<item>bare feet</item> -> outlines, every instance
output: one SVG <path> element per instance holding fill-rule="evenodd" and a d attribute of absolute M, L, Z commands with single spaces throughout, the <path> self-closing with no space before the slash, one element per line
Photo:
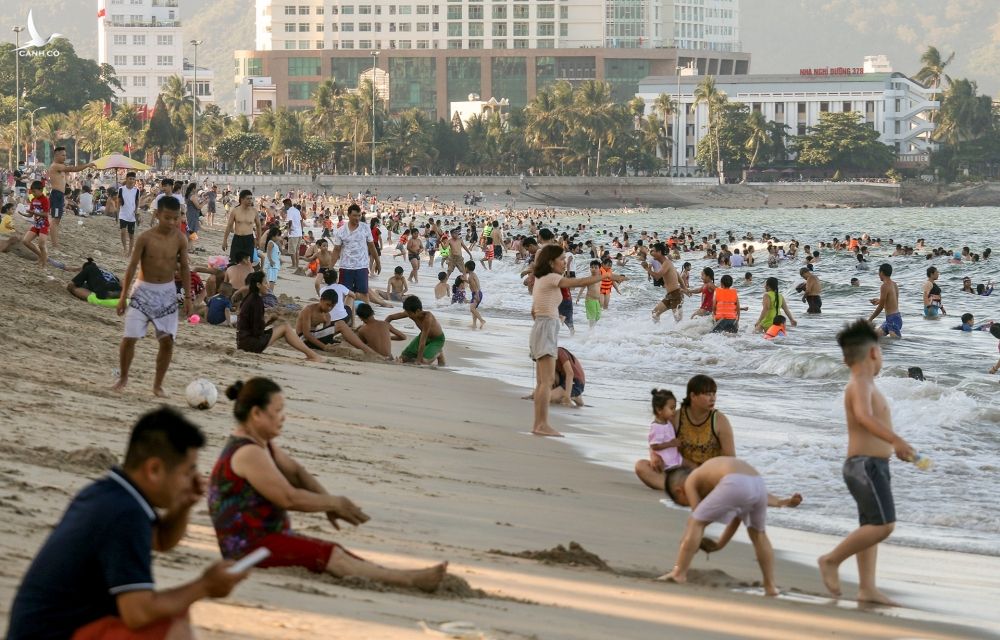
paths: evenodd
<path fill-rule="evenodd" d="M 802 494 L 796 493 L 791 496 L 791 497 L 779 500 L 777 506 L 782 507 L 793 508 L 798 506 L 803 500 Z"/>
<path fill-rule="evenodd" d="M 774 584 L 769 586 L 765 586 L 765 595 L 771 597 L 775 597 L 780 595 L 780 591 Z"/>
<path fill-rule="evenodd" d="M 535 426 L 532 430 L 532 434 L 537 436 L 556 437 L 563 437 L 563 435 L 546 424 L 547 425 Z"/>
<path fill-rule="evenodd" d="M 447 561 L 428 568 L 412 572 L 411 582 L 412 586 L 429 593 L 435 591 L 445 576 L 448 564 Z"/>
<path fill-rule="evenodd" d="M 875 604 L 879 605 L 896 607 L 900 605 L 876 589 L 874 590 L 863 590 L 859 589 L 857 597 L 857 601 L 860 603 Z"/>
<path fill-rule="evenodd" d="M 672 582 L 679 584 L 683 584 L 687 582 L 686 574 L 680 574 L 675 567 L 675 569 L 668 573 L 660 576 L 655 579 L 659 581 Z"/>
<path fill-rule="evenodd" d="M 162 398 L 166 398 L 167 396 L 166 392 L 164 391 L 162 387 L 155 387 L 154 386 L 153 391 L 154 396 Z"/>
<path fill-rule="evenodd" d="M 118 380 L 112 388 L 112 391 L 121 392 L 126 386 L 128 381 L 127 377 L 122 377 L 118 379 Z"/>
<path fill-rule="evenodd" d="M 837 565 L 829 561 L 826 556 L 821 556 L 818 560 L 819 570 L 825 586 L 831 594 L 837 597 L 841 597 L 841 592 Z"/>
<path fill-rule="evenodd" d="M 321 362 L 324 360 L 314 353 L 305 354 L 308 361 L 315 362 Z"/>

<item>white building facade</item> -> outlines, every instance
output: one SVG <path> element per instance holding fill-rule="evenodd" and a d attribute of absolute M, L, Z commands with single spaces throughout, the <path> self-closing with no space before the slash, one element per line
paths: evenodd
<path fill-rule="evenodd" d="M 193 48 L 185 39 L 180 19 L 177 0 L 98 0 L 98 61 L 113 66 L 123 89 L 118 92 L 117 102 L 152 108 L 162 87 L 170 77 L 176 75 L 183 78 L 190 90 L 194 81 L 194 66 L 184 59 L 186 55 L 193 57 Z M 214 103 L 214 79 L 212 70 L 200 67 L 197 71 L 197 86 L 194 90 L 202 105 Z"/>
<path fill-rule="evenodd" d="M 899 73 L 884 72 L 864 73 L 863 68 L 803 69 L 799 75 L 764 75 L 718 76 L 714 78 L 717 90 L 725 93 L 731 102 L 741 102 L 762 113 L 767 121 L 785 123 L 789 136 L 804 135 L 819 122 L 823 112 L 858 112 L 865 122 L 880 134 L 880 141 L 895 148 L 898 158 L 917 161 L 925 157 L 933 147 L 930 137 L 934 129 L 932 115 L 941 105 L 933 99 L 933 91 Z M 667 135 L 675 142 L 669 164 L 676 171 L 692 172 L 698 167 L 695 158 L 698 143 L 708 132 L 708 107 L 705 103 L 696 104 L 693 93 L 703 78 L 697 76 L 651 76 L 640 82 L 637 95 L 645 100 L 647 113 L 652 113 L 655 100 L 662 93 L 669 94 L 679 105 L 676 114 L 669 119 Z"/>
<path fill-rule="evenodd" d="M 509 49 L 597 47 L 620 48 L 675 48 L 739 52 L 739 0 L 492 0 L 418 0 L 402 5 L 396 0 L 256 0 L 256 51 L 335 49 Z"/>

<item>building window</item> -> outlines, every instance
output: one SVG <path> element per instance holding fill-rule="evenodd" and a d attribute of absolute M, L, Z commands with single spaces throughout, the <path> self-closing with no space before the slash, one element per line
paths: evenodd
<path fill-rule="evenodd" d="M 296 15 L 296 7 L 287 5 L 284 8 L 284 15 L 288 16 L 291 15 Z"/>
<path fill-rule="evenodd" d="M 324 49 L 324 41 L 322 40 L 317 40 L 315 44 L 315 49 L 319 50 Z"/>
<path fill-rule="evenodd" d="M 157 56 L 157 66 L 173 66 L 173 56 Z M 142 62 L 137 64 L 145 65 L 145 56 L 137 56 L 137 58 L 141 58 Z"/>
<path fill-rule="evenodd" d="M 560 33 L 560 37 L 567 37 L 568 35 L 568 24 L 566 23 L 560 23 L 559 28 Z"/>
<path fill-rule="evenodd" d="M 525 20 L 529 19 L 529 7 L 526 5 L 514 5 L 512 12 L 512 17 L 516 20 Z"/>
<path fill-rule="evenodd" d="M 296 27 L 295 23 L 286 23 L 284 26 L 284 32 L 287 33 L 293 33 L 296 31 Z"/>
<path fill-rule="evenodd" d="M 544 49 L 554 48 L 555 44 L 553 39 L 537 39 L 537 48 Z"/>
<path fill-rule="evenodd" d="M 492 79 L 491 94 L 499 100 L 505 98 L 509 100 L 512 107 L 523 108 L 527 103 L 527 59 L 523 57 L 496 57 L 491 59 L 491 71 Z"/>
<path fill-rule="evenodd" d="M 338 15 L 339 13 L 339 7 L 335 6 L 331 7 L 330 15 Z"/>
<path fill-rule="evenodd" d="M 301 32 L 309 32 L 310 30 L 310 24 L 308 23 L 299 23 L 298 26 L 298 31 Z"/>
<path fill-rule="evenodd" d="M 122 46 L 127 45 L 127 35 L 113 35 L 113 44 L 115 45 Z"/>
<path fill-rule="evenodd" d="M 139 96 L 133 98 L 133 104 L 136 105 L 144 105 L 148 102 L 147 101 L 145 96 Z"/>
<path fill-rule="evenodd" d="M 372 28 L 371 27 L 371 23 L 366 22 L 358 23 L 358 32 L 371 32 Z"/>
<path fill-rule="evenodd" d="M 410 23 L 399 23 L 398 28 L 399 32 L 410 32 L 412 29 L 412 24 Z"/>
<path fill-rule="evenodd" d="M 483 49 L 483 40 L 474 40 L 470 39 L 468 42 L 468 48 L 471 50 L 475 49 L 476 50 Z"/>
<path fill-rule="evenodd" d="M 298 8 L 298 14 L 301 15 L 310 15 L 310 7 L 306 5 L 300 5 Z"/>
<path fill-rule="evenodd" d="M 447 19 L 452 20 L 461 20 L 463 16 L 462 15 L 462 6 L 449 6 L 447 12 Z"/>
<path fill-rule="evenodd" d="M 324 15 L 324 6 L 322 5 L 318 5 L 320 6 L 315 7 L 315 15 L 320 16 Z"/>
<path fill-rule="evenodd" d="M 296 49 L 296 41 L 292 40 L 286 40 L 285 43 L 284 48 L 287 50 L 292 50 Z"/>
<path fill-rule="evenodd" d="M 333 23 L 332 22 L 330 31 L 335 33 L 339 31 L 339 26 L 337 23 Z"/>
<path fill-rule="evenodd" d="M 133 66 L 146 66 L 146 56 L 142 55 L 140 56 L 133 56 Z M 172 56 L 166 56 L 169 61 L 165 64 L 172 64 Z M 159 55 L 158 60 L 160 57 L 164 57 Z"/>
<path fill-rule="evenodd" d="M 167 82 L 169 78 L 169 76 L 157 76 L 157 87 L 159 88 L 164 86 Z"/>
<path fill-rule="evenodd" d="M 547 22 L 545 23 L 537 23 L 537 36 L 554 36 L 554 23 Z"/>
<path fill-rule="evenodd" d="M 416 48 L 419 49 L 428 49 L 429 47 L 429 41 L 427 40 L 420 40 L 416 41 Z"/>
<path fill-rule="evenodd" d="M 358 14 L 365 15 L 369 15 L 372 13 L 372 9 L 371 5 L 358 5 L 357 10 Z"/>
<path fill-rule="evenodd" d="M 407 5 L 402 5 L 400 6 L 399 7 L 399 15 L 411 15 L 412 13 L 412 7 Z"/>
<path fill-rule="evenodd" d="M 123 55 L 114 55 L 113 58 L 113 65 L 117 67 L 118 66 L 123 66 L 127 65 L 127 56 Z"/>
<path fill-rule="evenodd" d="M 492 34 L 494 37 L 503 36 L 507 36 L 507 23 L 501 22 L 497 23 L 492 23 Z"/>
<path fill-rule="evenodd" d="M 288 71 L 288 76 L 292 77 L 311 76 L 318 76 L 321 72 L 321 64 L 319 59 L 314 57 L 291 57 L 287 59 Z"/>
<path fill-rule="evenodd" d="M 513 39 L 513 49 L 525 49 L 529 48 L 529 40 L 525 39 Z"/>
<path fill-rule="evenodd" d="M 310 100 L 318 87 L 319 83 L 315 82 L 294 81 L 288 83 L 288 100 Z"/>
<path fill-rule="evenodd" d="M 133 35 L 133 43 L 132 41 L 133 46 L 145 46 L 146 42 L 145 35 Z"/>
<path fill-rule="evenodd" d="M 315 25 L 315 32 L 320 33 L 324 32 L 324 24 L 320 23 L 319 23 Z"/>
<path fill-rule="evenodd" d="M 507 41 L 505 40 L 494 39 L 492 42 L 492 49 L 507 49 Z"/>
<path fill-rule="evenodd" d="M 429 31 L 429 24 L 427 23 L 417 23 L 416 26 L 416 31 L 419 32 L 425 32 Z"/>
<path fill-rule="evenodd" d="M 842 103 L 842 112 L 846 112 L 845 113 L 854 111 L 853 110 L 852 103 L 850 102 L 846 102 L 846 101 Z"/>
<path fill-rule="evenodd" d="M 429 5 L 418 5 L 417 8 L 417 12 L 416 10 L 417 15 L 428 15 L 429 13 Z"/>
<path fill-rule="evenodd" d="M 298 49 L 301 50 L 309 50 L 310 48 L 310 41 L 306 40 L 299 40 L 298 43 Z"/>
<path fill-rule="evenodd" d="M 173 35 L 157 35 L 157 46 L 173 46 Z"/>
<path fill-rule="evenodd" d="M 114 5 L 120 5 L 124 4 L 123 0 L 112 0 L 111 4 Z"/>
<path fill-rule="evenodd" d="M 797 131 L 796 135 L 801 136 L 805 136 L 807 132 L 807 125 L 804 123 L 800 123 L 797 127 Z"/>
<path fill-rule="evenodd" d="M 358 43 L 358 48 L 361 49 L 371 49 L 372 47 L 372 41 L 370 40 L 359 40 Z"/>
<path fill-rule="evenodd" d="M 420 109 L 433 119 L 436 118 L 437 87 L 436 76 L 437 64 L 433 58 L 400 57 L 390 57 L 388 65 L 390 106 L 390 111 L 398 111 L 410 109 Z M 402 40 L 399 47 L 404 49 Z"/>
<path fill-rule="evenodd" d="M 345 15 L 353 15 L 354 13 L 354 6 L 352 5 L 346 5 L 342 7 L 341 8 L 342 14 Z"/>
<path fill-rule="evenodd" d="M 484 15 L 483 8 L 482 6 L 470 6 L 468 12 L 468 20 L 482 20 Z"/>
<path fill-rule="evenodd" d="M 529 36 L 529 26 L 527 22 L 513 22 L 513 28 L 512 35 L 515 37 L 525 37 Z"/>
<path fill-rule="evenodd" d="M 120 14 L 112 14 L 111 19 L 113 25 L 118 26 L 123 26 L 125 23 L 125 19 L 124 15 Z"/>
<path fill-rule="evenodd" d="M 507 7 L 503 5 L 497 6 L 492 6 L 492 18 L 495 20 L 503 20 L 507 18 Z"/>
<path fill-rule="evenodd" d="M 341 26 L 341 31 L 344 32 L 354 32 L 354 23 L 343 23 Z"/>
<path fill-rule="evenodd" d="M 484 35 L 483 23 L 469 23 L 468 28 L 468 32 L 469 36 L 480 37 Z"/>
<path fill-rule="evenodd" d="M 462 23 L 448 23 L 448 31 L 447 33 L 449 37 L 458 36 L 462 36 Z"/>
<path fill-rule="evenodd" d="M 569 19 L 568 14 L 568 7 L 566 6 L 561 6 L 560 9 L 560 19 L 563 20 L 567 20 Z"/>
<path fill-rule="evenodd" d="M 354 49 L 354 41 L 352 40 L 343 40 L 345 41 L 341 41 L 341 48 L 346 49 Z"/>
<path fill-rule="evenodd" d="M 141 14 L 132 14 L 129 19 L 130 23 L 140 25 L 144 23 L 144 16 Z"/>
<path fill-rule="evenodd" d="M 146 87 L 146 82 L 147 78 L 144 76 L 133 76 L 133 86 L 138 87 Z"/>
<path fill-rule="evenodd" d="M 554 19 L 554 6 L 550 5 L 539 5 L 536 9 L 536 17 L 539 19 Z"/>
<path fill-rule="evenodd" d="M 447 45 L 447 49 L 462 49 L 462 40 L 458 40 L 448 40 Z"/>

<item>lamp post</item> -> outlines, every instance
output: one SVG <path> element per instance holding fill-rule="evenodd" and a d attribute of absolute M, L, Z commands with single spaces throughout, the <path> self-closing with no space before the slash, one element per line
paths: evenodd
<path fill-rule="evenodd" d="M 289 172 L 289 160 L 291 149 L 285 147 L 284 151 L 285 167 L 285 173 L 288 174 Z"/>
<path fill-rule="evenodd" d="M 34 118 L 34 114 L 38 111 L 46 109 L 48 107 L 42 106 L 35 109 L 31 110 L 24 107 L 18 107 L 18 111 L 22 110 L 30 114 L 30 120 L 31 142 L 32 145 L 31 150 L 31 154 L 34 155 L 36 143 L 35 144 Z M 26 161 L 27 163 L 27 156 Z"/>
<path fill-rule="evenodd" d="M 377 60 L 380 51 L 374 50 L 369 54 L 373 57 L 372 78 L 372 139 L 371 162 L 371 175 L 375 176 L 375 143 L 376 103 L 377 99 L 376 94 L 376 82 Z"/>
<path fill-rule="evenodd" d="M 194 48 L 193 82 L 192 87 L 192 134 L 191 147 L 192 175 L 196 170 L 196 135 L 197 113 L 197 59 L 198 47 L 204 41 L 192 39 L 190 43 Z"/>
<path fill-rule="evenodd" d="M 19 61 L 20 55 L 17 50 L 19 47 L 19 39 L 20 33 L 24 31 L 26 27 L 18 25 L 11 28 L 15 35 L 15 111 L 16 115 L 15 134 L 15 139 L 14 167 L 16 170 L 20 154 L 20 125 L 19 114 L 21 109 L 20 104 L 19 67 Z"/>

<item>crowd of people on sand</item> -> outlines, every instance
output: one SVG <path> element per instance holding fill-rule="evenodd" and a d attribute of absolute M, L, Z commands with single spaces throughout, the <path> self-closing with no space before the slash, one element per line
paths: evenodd
<path fill-rule="evenodd" d="M 469 196 L 463 206 L 431 199 L 383 198 L 372 192 L 344 195 L 297 191 L 267 195 L 163 178 L 141 182 L 130 172 L 122 183 L 102 187 L 105 196 L 93 213 L 116 217 L 127 267 L 121 279 L 88 258 L 66 287 L 76 299 L 114 308 L 124 318 L 117 391 L 126 388 L 137 341 L 152 327 L 159 344 L 152 389 L 160 397 L 181 318 L 234 328 L 237 349 L 259 354 L 281 340 L 313 361 L 341 344 L 375 359 L 393 360 L 392 342 L 408 339 L 393 323 L 409 319 L 419 330 L 396 360 L 419 365 L 445 365 L 445 335 L 437 318 L 409 288 L 419 283 L 421 267 L 438 270 L 434 296 L 438 302 L 468 305 L 472 329 L 486 326 L 480 307 L 495 263 L 514 263 L 531 298 L 532 327 L 528 347 L 536 375 L 532 434 L 561 436 L 549 421 L 549 403 L 584 407 L 584 364 L 558 342 L 562 325 L 574 333 L 574 308 L 582 296 L 589 327 L 596 327 L 626 276 L 616 270 L 635 260 L 660 298 L 650 312 L 656 323 L 668 311 L 679 322 L 685 297 L 699 296 L 693 317 L 708 316 L 714 333 L 739 333 L 744 305 L 732 273 L 723 273 L 716 287 L 716 272 L 753 266 L 760 253 L 770 266 L 803 257 L 799 288 L 809 316 L 822 313 L 822 284 L 816 274 L 826 252 L 850 252 L 862 271 L 881 240 L 865 235 L 819 242 L 815 248 L 768 235 L 720 236 L 683 227 L 670 233 L 592 228 L 590 211 L 491 209 Z M 276 441 L 283 428 L 285 399 L 277 382 L 255 377 L 228 388 L 236 426 L 213 467 L 207 488 L 197 470 L 197 455 L 206 440 L 197 427 L 170 409 L 151 410 L 133 426 L 123 464 L 77 495 L 27 570 L 12 608 L 9 638 L 189 637 L 188 607 L 201 598 L 226 596 L 248 573 L 231 565 L 262 546 L 271 552 L 260 567 L 296 566 L 340 576 L 359 576 L 433 592 L 446 574 L 446 562 L 412 572 L 378 566 L 330 542 L 296 533 L 288 512 L 324 512 L 333 527 L 363 524 L 369 517 L 347 497 L 332 495 Z M 750 463 L 737 457 L 735 429 L 716 405 L 717 382 L 702 373 L 690 378 L 681 405 L 670 390 L 653 389 L 647 457 L 634 464 L 642 483 L 692 510 L 672 570 L 661 578 L 684 583 L 696 550 L 719 551 L 745 523 L 759 562 L 767 595 L 778 593 L 765 523 L 768 507 L 797 507 L 803 496 L 775 497 Z M 917 453 L 893 430 L 889 406 L 873 382 L 882 367 L 881 337 L 901 337 L 903 324 L 892 263 L 878 265 L 881 288 L 870 316 L 844 327 L 836 337 L 851 375 L 844 394 L 848 439 L 843 478 L 858 507 L 859 528 L 819 561 L 820 576 L 833 595 L 840 595 L 837 566 L 856 555 L 860 576 L 858 600 L 891 603 L 875 586 L 875 549 L 893 530 L 895 515 L 889 479 L 889 457 L 913 461 Z M 25 244 L 43 267 L 66 267 L 47 257 L 46 237 L 56 246 L 68 188 L 91 189 L 87 165 L 69 166 L 60 147 L 51 168 L 24 193 L 15 181 L 2 209 L 3 252 Z M 181 541 L 191 508 L 205 493 L 223 559 L 190 584 L 157 592 L 151 574 L 151 550 L 166 551 Z M 753 329 L 768 339 L 780 338 L 798 324 L 776 277 L 769 277 Z M 282 281 L 296 278 L 312 285 L 318 299 L 299 307 L 277 293 Z M 922 293 L 925 316 L 946 314 L 933 265 Z M 203 225 L 222 230 L 221 256 L 191 257 L 208 252 L 198 237 Z M 990 259 L 990 252 L 940 250 L 926 254 L 963 263 Z M 381 290 L 370 281 L 381 274 L 383 259 L 404 259 Z M 1000 324 L 978 323 L 966 312 L 960 330 L 987 330 L 1000 339 Z M 705 528 L 714 521 L 727 525 L 719 540 L 705 538 Z M 962 291 L 981 296 L 992 294 L 992 282 L 974 288 L 968 279 Z M 710 262 L 691 283 L 692 262 L 699 255 Z M 913 248 L 896 245 L 896 256 L 925 250 L 920 239 Z M 395 306 L 403 308 L 378 319 L 374 308 Z M 585 260 L 579 277 L 573 264 Z"/>

